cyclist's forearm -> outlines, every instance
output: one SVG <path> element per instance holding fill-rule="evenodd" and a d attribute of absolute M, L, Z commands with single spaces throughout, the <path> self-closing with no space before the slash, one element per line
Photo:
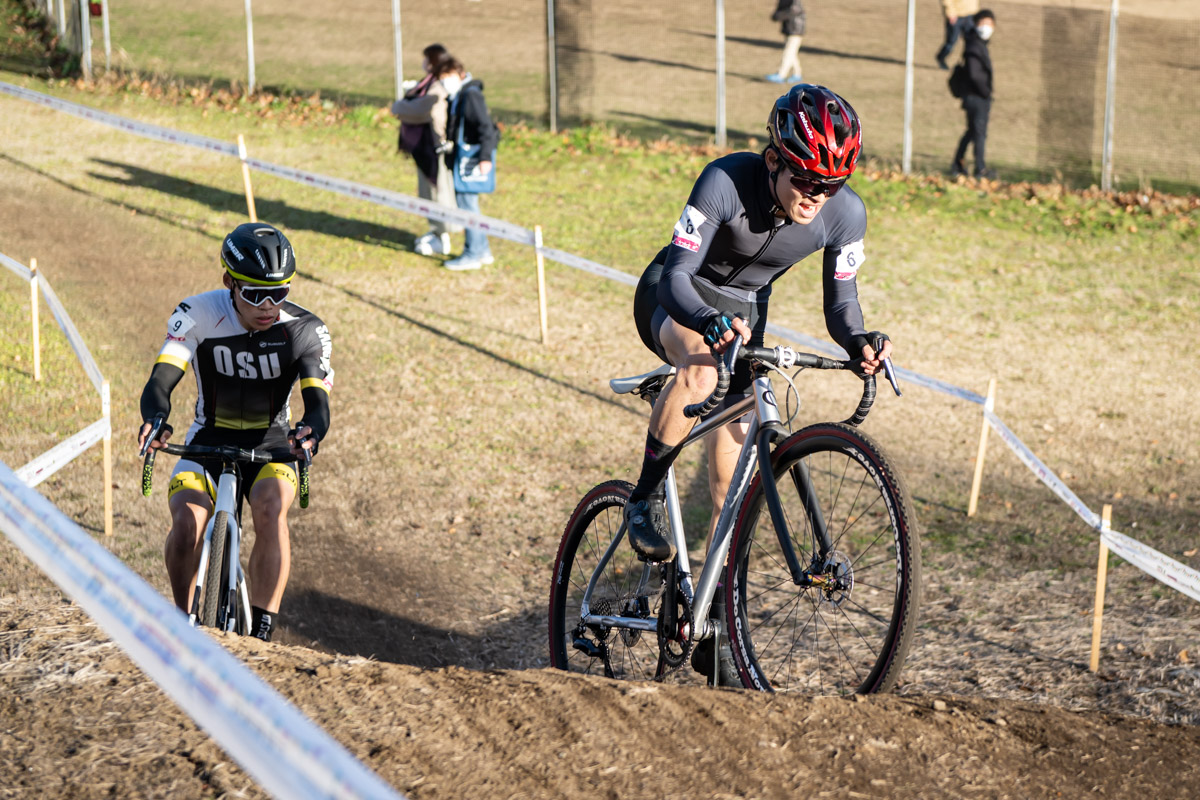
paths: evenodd
<path fill-rule="evenodd" d="M 171 364 L 163 363 L 157 363 L 153 368 L 150 378 L 143 391 L 140 402 L 140 408 L 143 420 L 150 420 L 157 416 L 168 417 L 171 409 L 170 394 L 184 375 L 184 371 Z"/>
<path fill-rule="evenodd" d="M 301 390 L 301 396 L 304 403 L 305 411 L 303 418 L 296 427 L 305 426 L 311 428 L 314 437 L 319 441 L 323 440 L 330 426 L 330 410 L 327 391 L 323 388 L 317 387 L 306 387 Z"/>

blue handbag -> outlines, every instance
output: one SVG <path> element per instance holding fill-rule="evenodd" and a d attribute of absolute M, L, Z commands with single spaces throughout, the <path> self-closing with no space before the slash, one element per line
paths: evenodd
<path fill-rule="evenodd" d="M 454 188 L 456 192 L 481 194 L 494 192 L 496 187 L 496 150 L 490 153 L 491 170 L 485 175 L 479 168 L 480 161 L 484 160 L 481 156 L 481 144 L 467 144 L 463 139 L 464 120 L 459 118 L 455 138 L 455 154 L 453 172 Z M 456 106 L 461 96 L 461 91 L 452 104 Z M 457 108 L 452 108 L 452 115 L 456 112 Z"/>

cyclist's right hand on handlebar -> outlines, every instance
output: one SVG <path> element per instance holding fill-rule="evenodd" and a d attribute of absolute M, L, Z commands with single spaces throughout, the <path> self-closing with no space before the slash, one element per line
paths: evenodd
<path fill-rule="evenodd" d="M 735 316 L 731 318 L 723 314 L 717 314 L 710 317 L 703 330 L 704 341 L 712 350 L 716 354 L 721 354 L 731 345 L 737 336 L 741 337 L 743 344 L 747 344 L 751 336 L 751 330 L 747 324 L 742 318 Z"/>
<path fill-rule="evenodd" d="M 149 442 L 149 449 L 161 449 L 170 438 L 173 433 L 173 427 L 160 418 L 144 421 L 138 433 L 138 440 L 139 454 L 144 454 L 147 449 L 147 440 L 156 424 L 160 422 L 161 426 L 158 434 L 153 441 Z"/>

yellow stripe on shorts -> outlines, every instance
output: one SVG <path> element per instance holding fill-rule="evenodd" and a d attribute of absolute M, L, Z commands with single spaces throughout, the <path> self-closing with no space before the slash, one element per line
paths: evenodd
<path fill-rule="evenodd" d="M 191 490 L 207 493 L 215 503 L 216 495 L 215 487 L 206 475 L 192 471 L 183 471 L 172 477 L 169 485 L 168 500 L 180 491 Z"/>
<path fill-rule="evenodd" d="M 261 481 L 269 479 L 278 479 L 287 482 L 295 491 L 298 485 L 298 474 L 292 463 L 287 462 L 281 463 L 272 461 L 261 468 L 251 485 L 251 489 Z"/>

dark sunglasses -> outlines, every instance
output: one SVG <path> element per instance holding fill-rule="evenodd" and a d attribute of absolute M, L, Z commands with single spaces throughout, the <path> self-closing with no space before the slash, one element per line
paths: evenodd
<path fill-rule="evenodd" d="M 796 173 L 789 168 L 788 177 L 793 187 L 799 192 L 810 199 L 814 199 L 822 194 L 831 199 L 845 184 L 847 180 L 826 181 L 805 176 Z"/>
<path fill-rule="evenodd" d="M 244 284 L 239 284 L 239 293 L 243 300 L 255 307 L 259 307 L 269 300 L 273 305 L 280 306 L 290 292 L 290 285 L 268 286 L 260 286 Z"/>

